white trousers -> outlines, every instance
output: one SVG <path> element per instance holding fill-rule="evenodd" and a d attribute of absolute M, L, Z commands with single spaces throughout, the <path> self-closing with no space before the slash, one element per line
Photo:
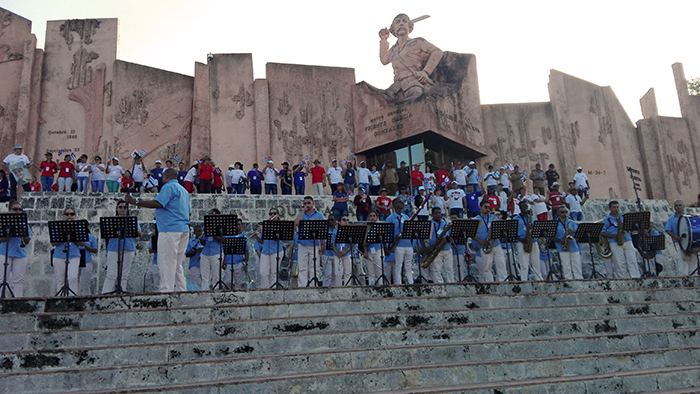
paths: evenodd
<path fill-rule="evenodd" d="M 335 283 L 337 283 L 337 286 L 343 286 L 347 284 L 349 279 L 352 275 L 352 261 L 349 253 L 337 259 L 338 263 L 337 264 L 338 270 L 336 273 Z M 359 270 L 357 273 L 359 278 Z M 358 259 L 355 263 L 357 264 Z"/>
<path fill-rule="evenodd" d="M 83 296 L 92 295 L 91 286 L 91 282 L 93 271 L 93 262 L 86 262 L 86 266 L 79 269 L 79 281 L 80 295 Z"/>
<path fill-rule="evenodd" d="M 381 267 L 381 252 L 379 250 L 373 253 L 368 252 L 368 258 L 365 259 L 367 270 L 367 275 L 371 285 L 376 284 L 377 280 L 382 274 Z"/>
<path fill-rule="evenodd" d="M 158 239 L 158 266 L 160 274 L 160 281 L 159 292 L 187 291 L 186 282 L 183 269 L 183 264 L 185 260 L 185 252 L 187 244 L 189 240 L 189 232 L 160 232 Z"/>
<path fill-rule="evenodd" d="M 529 277 L 528 275 L 530 266 L 532 269 L 534 278 L 537 282 L 543 280 L 540 264 L 540 251 L 536 240 L 534 240 L 531 253 L 527 253 L 524 251 L 524 247 L 522 243 L 518 242 L 515 244 L 518 255 L 519 267 L 521 279 L 523 281 L 527 281 Z"/>
<path fill-rule="evenodd" d="M 274 254 L 261 254 L 259 262 L 258 273 L 258 287 L 262 289 L 268 289 L 277 281 L 276 262 L 276 253 Z M 238 265 L 243 265 L 241 264 L 235 264 Z"/>
<path fill-rule="evenodd" d="M 119 252 L 115 251 L 108 251 L 106 262 L 107 270 L 104 283 L 103 284 L 102 294 L 108 293 L 115 290 L 115 284 L 117 279 L 118 269 L 117 265 L 118 255 Z M 123 258 L 121 274 L 121 287 L 123 291 L 127 290 L 128 277 L 135 253 L 135 251 L 123 251 Z"/>
<path fill-rule="evenodd" d="M 217 283 L 220 279 L 219 272 L 219 255 L 215 255 L 211 256 L 200 255 L 201 290 L 205 291 L 211 289 L 215 283 Z"/>
<path fill-rule="evenodd" d="M 685 276 L 689 275 L 694 270 L 697 265 L 697 254 L 695 253 L 686 254 L 681 247 L 679 243 L 674 242 L 675 250 L 676 248 L 677 257 L 676 261 L 678 274 L 680 276 Z"/>
<path fill-rule="evenodd" d="M 77 257 L 69 259 L 68 270 L 68 282 L 69 288 L 77 294 L 79 290 L 78 284 L 78 280 L 80 257 Z M 56 292 L 58 293 L 65 284 L 64 278 L 66 267 L 65 258 L 53 258 L 52 260 L 56 282 Z"/>
<path fill-rule="evenodd" d="M 73 179 L 72 178 L 58 177 L 58 192 L 71 192 L 71 187 Z"/>
<path fill-rule="evenodd" d="M 297 283 L 298 287 L 306 287 L 310 278 L 313 273 L 314 267 L 313 256 L 314 246 L 309 246 L 299 245 L 297 254 L 298 256 L 298 272 Z M 321 259 L 324 251 L 318 245 L 316 248 L 316 274 L 318 277 Z"/>
<path fill-rule="evenodd" d="M 26 258 L 20 258 L 8 257 L 8 265 L 7 269 L 8 277 L 8 283 L 15 298 L 23 297 L 23 287 L 27 261 Z M 5 255 L 0 255 L 0 283 L 5 282 L 4 274 L 5 270 L 4 266 L 5 260 Z M 5 297 L 10 297 L 10 293 L 5 289 Z"/>
<path fill-rule="evenodd" d="M 582 273 L 581 262 L 581 254 L 578 252 L 563 252 L 563 251 L 559 253 L 561 262 L 562 272 L 564 279 L 583 279 Z"/>
<path fill-rule="evenodd" d="M 636 251 L 632 241 L 626 241 L 623 246 L 619 246 L 614 239 L 610 239 L 610 247 L 613 254 L 613 266 L 615 274 L 617 278 L 639 278 L 640 276 L 639 268 L 637 262 Z"/>
<path fill-rule="evenodd" d="M 322 281 L 324 287 L 338 286 L 339 285 L 336 281 L 337 272 L 339 271 L 338 262 L 337 256 L 327 256 L 325 255 L 321 257 L 323 272 Z"/>
<path fill-rule="evenodd" d="M 454 272 L 454 263 L 451 249 L 447 249 L 445 250 L 441 250 L 428 268 L 430 273 L 431 278 L 434 283 L 453 283 L 455 275 Z"/>
<path fill-rule="evenodd" d="M 245 263 L 238 263 L 231 265 L 226 264 L 226 269 L 224 272 L 224 277 L 223 281 L 227 286 L 231 286 L 231 275 L 233 275 L 233 289 L 242 289 L 244 283 L 247 283 L 245 277 L 244 267 Z M 276 282 L 276 265 L 274 268 L 275 273 L 275 277 L 270 286 Z"/>
<path fill-rule="evenodd" d="M 324 195 L 324 188 L 323 183 L 318 182 L 320 183 L 315 183 L 311 184 L 313 185 L 314 194 L 317 195 L 321 196 Z"/>
<path fill-rule="evenodd" d="M 159 291 L 158 290 L 160 286 L 160 271 L 157 264 L 151 264 L 151 269 L 154 287 L 155 291 Z"/>
<path fill-rule="evenodd" d="M 412 284 L 414 283 L 412 271 L 413 253 L 413 249 L 410 247 L 396 247 L 394 252 L 395 254 L 395 263 L 393 269 L 394 284 L 402 284 L 402 276 L 401 274 L 402 268 L 404 269 L 408 284 Z"/>
<path fill-rule="evenodd" d="M 479 282 L 493 282 L 494 278 L 492 270 L 495 265 L 496 271 L 496 281 L 505 281 L 507 274 L 505 256 L 503 250 L 500 246 L 493 247 L 491 253 L 486 254 L 481 251 L 481 256 L 476 256 L 477 265 L 479 273 Z"/>

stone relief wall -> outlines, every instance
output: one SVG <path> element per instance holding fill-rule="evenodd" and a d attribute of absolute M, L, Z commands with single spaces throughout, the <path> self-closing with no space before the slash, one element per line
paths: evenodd
<path fill-rule="evenodd" d="M 526 104 L 506 104 L 486 105 L 482 106 L 486 145 L 488 149 L 488 156 L 478 160 L 478 168 L 482 173 L 486 171 L 489 164 L 497 168 L 510 164 L 519 165 L 522 170 L 532 171 L 536 163 L 540 163 L 544 169 L 552 162 L 561 173 L 562 163 L 557 146 L 554 140 L 555 134 L 551 103 L 528 103 Z M 579 133 L 575 125 L 571 133 Z"/>
<path fill-rule="evenodd" d="M 192 118 L 192 96 L 194 81 L 192 77 L 121 61 L 116 61 L 114 67 L 114 104 L 111 109 L 111 116 L 114 122 L 112 134 L 103 138 L 100 145 L 100 152 L 116 155 L 122 159 L 127 158 L 133 150 L 146 150 L 144 159 L 147 168 L 152 168 L 156 159 L 173 159 L 175 155 L 184 160 L 189 156 L 189 148 Z"/>
<path fill-rule="evenodd" d="M 118 21 L 114 19 L 85 19 L 79 20 L 51 21 L 47 23 L 43 78 L 42 83 L 41 108 L 37 141 L 37 152 L 48 151 L 54 152 L 54 159 L 58 151 L 69 153 L 107 156 L 103 142 L 104 138 L 111 136 L 113 119 L 105 111 L 105 85 L 112 83 L 113 67 L 116 57 L 118 34 Z"/>
<path fill-rule="evenodd" d="M 319 158 L 325 166 L 329 166 L 332 159 L 348 160 L 355 146 L 353 122 L 352 97 L 352 87 L 355 82 L 354 69 L 268 63 L 266 70 L 269 89 L 269 105 L 271 136 L 271 154 L 276 164 L 286 160 L 291 163 L 299 163 L 307 154 L 313 159 Z"/>

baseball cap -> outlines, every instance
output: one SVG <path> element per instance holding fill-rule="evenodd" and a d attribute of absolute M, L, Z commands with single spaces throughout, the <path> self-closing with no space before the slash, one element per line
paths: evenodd
<path fill-rule="evenodd" d="M 420 191 L 421 190 L 425 190 L 425 187 L 423 186 L 419 186 L 418 190 Z"/>
<path fill-rule="evenodd" d="M 382 188 L 381 187 L 380 192 L 387 192 L 387 189 L 386 188 Z"/>
<path fill-rule="evenodd" d="M 578 165 L 577 170 L 582 170 L 582 168 L 583 167 L 579 166 Z"/>
<path fill-rule="evenodd" d="M 13 151 L 15 149 L 23 149 L 21 144 L 18 144 L 14 145 Z"/>
<path fill-rule="evenodd" d="M 231 164 L 227 167 L 230 168 L 235 168 L 235 164 Z"/>
<path fill-rule="evenodd" d="M 155 163 L 158 164 L 162 164 L 161 160 L 156 160 Z"/>
<path fill-rule="evenodd" d="M 333 159 L 332 162 L 337 162 L 337 159 Z"/>
<path fill-rule="evenodd" d="M 467 164 L 471 165 L 475 165 L 476 163 L 473 161 L 471 161 Z"/>
<path fill-rule="evenodd" d="M 112 157 L 112 160 L 114 160 L 118 162 L 120 160 L 116 157 Z"/>
<path fill-rule="evenodd" d="M 271 160 L 268 160 L 267 163 L 269 164 L 273 164 L 275 163 Z"/>
<path fill-rule="evenodd" d="M 316 159 L 315 158 L 314 163 L 320 163 L 320 160 Z"/>
<path fill-rule="evenodd" d="M 552 185 L 552 187 L 561 185 L 557 182 L 554 182 Z"/>

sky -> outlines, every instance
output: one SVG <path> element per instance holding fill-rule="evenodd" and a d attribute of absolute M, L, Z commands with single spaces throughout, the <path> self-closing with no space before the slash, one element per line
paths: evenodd
<path fill-rule="evenodd" d="M 194 61 L 206 63 L 206 53 L 253 53 L 254 78 L 265 78 L 265 63 L 289 63 L 354 68 L 357 83 L 363 80 L 381 89 L 391 85 L 393 74 L 390 66 L 382 66 L 378 59 L 378 30 L 389 25 L 396 14 L 405 13 L 412 18 L 428 14 L 430 18 L 416 23 L 412 37 L 423 37 L 443 50 L 476 54 L 481 104 L 549 101 L 547 86 L 550 69 L 554 69 L 602 86 L 611 86 L 633 122 L 642 118 L 639 100 L 650 88 L 654 87 L 661 116 L 681 116 L 671 66 L 675 62 L 683 63 L 687 78 L 700 76 L 700 51 L 696 50 L 697 29 L 692 22 L 700 9 L 700 1 L 629 1 L 625 0 L 557 1 L 400 1 L 386 2 L 360 0 L 339 2 L 333 1 L 141 0 L 0 0 L 0 6 L 30 20 L 40 48 L 44 46 L 46 21 L 91 18 L 119 18 L 118 59 L 189 75 L 194 75 Z"/>

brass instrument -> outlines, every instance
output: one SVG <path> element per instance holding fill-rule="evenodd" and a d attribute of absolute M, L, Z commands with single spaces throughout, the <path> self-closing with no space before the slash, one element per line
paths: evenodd
<path fill-rule="evenodd" d="M 435 244 L 431 247 L 430 247 L 428 251 L 424 256 L 420 263 L 421 267 L 425 269 L 429 267 L 437 256 L 447 243 L 446 237 L 448 230 L 450 230 L 453 224 L 449 223 L 444 229 L 440 235 L 436 240 Z"/>
<path fill-rule="evenodd" d="M 618 227 L 618 232 L 616 240 L 618 245 L 620 246 L 624 246 L 625 240 L 624 238 L 626 231 L 619 228 Z"/>
<path fill-rule="evenodd" d="M 602 234 L 597 238 L 599 238 L 599 242 L 595 244 L 596 250 L 597 252 L 600 257 L 606 259 L 611 257 L 612 255 L 612 251 L 610 247 L 608 238 L 602 236 Z M 598 223 L 602 222 L 604 220 L 599 220 Z"/>
<path fill-rule="evenodd" d="M 549 247 L 547 238 L 545 237 L 539 237 L 537 241 L 540 252 L 546 251 Z"/>
<path fill-rule="evenodd" d="M 533 212 L 530 209 L 528 216 L 527 215 L 526 230 L 526 234 L 525 239 L 523 243 L 523 249 L 525 253 L 530 253 L 532 252 L 534 240 L 532 234 L 532 224 L 531 226 Z"/>
<path fill-rule="evenodd" d="M 491 241 L 491 237 L 490 232 L 489 232 L 485 241 L 486 243 L 486 244 L 482 249 L 483 253 L 488 254 L 490 254 L 492 250 L 493 246 Z"/>
<path fill-rule="evenodd" d="M 562 244 L 562 251 L 565 252 L 569 252 L 570 247 L 572 242 L 574 238 L 571 234 L 567 233 L 568 231 L 568 219 L 564 222 L 565 236 L 563 243 Z"/>
<path fill-rule="evenodd" d="M 248 264 L 247 262 L 243 262 L 244 266 L 243 267 L 246 278 L 249 284 L 253 284 L 255 282 L 251 279 L 248 268 Z"/>
<path fill-rule="evenodd" d="M 418 214 L 428 202 L 432 194 L 430 192 L 424 196 L 424 199 L 422 203 L 409 219 L 409 221 L 412 221 L 417 219 Z M 392 244 L 389 249 L 389 251 L 393 251 L 397 246 L 400 241 L 401 241 L 402 237 L 401 233 L 399 233 Z"/>

